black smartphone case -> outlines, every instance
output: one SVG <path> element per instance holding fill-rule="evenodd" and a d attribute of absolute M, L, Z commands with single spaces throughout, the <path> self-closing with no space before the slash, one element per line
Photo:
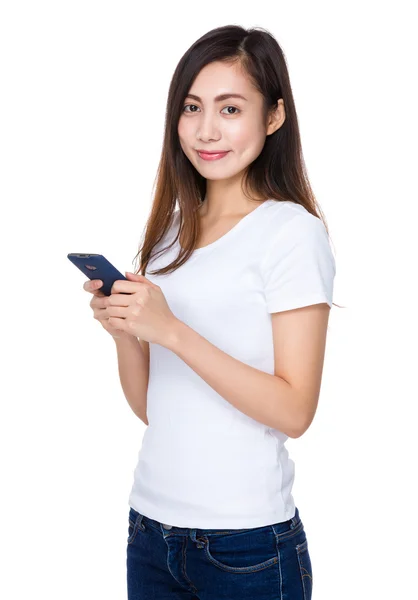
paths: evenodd
<path fill-rule="evenodd" d="M 103 285 L 98 289 L 108 297 L 111 293 L 112 284 L 117 280 L 127 280 L 127 278 L 123 275 L 101 254 L 93 254 L 71 253 L 66 256 L 80 271 L 90 279 L 99 279 L 103 281 Z"/>

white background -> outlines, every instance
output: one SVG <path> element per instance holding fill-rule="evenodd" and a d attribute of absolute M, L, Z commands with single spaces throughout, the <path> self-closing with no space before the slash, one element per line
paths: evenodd
<path fill-rule="evenodd" d="M 305 435 L 286 444 L 297 468 L 293 494 L 306 529 L 314 573 L 313 600 L 342 600 L 411 598 L 416 587 L 416 470 L 417 339 L 416 152 L 417 116 L 415 23 L 412 18 L 413 2 L 272 2 L 151 3 L 80 0 L 26 2 L 5 0 L 0 9 L 1 318 L 2 363 L 0 432 L 1 474 L 0 597 L 7 599 L 126 599 L 125 560 L 130 488 L 145 426 L 131 411 L 119 383 L 115 343 L 92 316 L 89 294 L 81 288 L 86 278 L 65 258 L 68 252 L 103 253 L 120 271 L 131 270 L 151 203 L 151 192 L 161 148 L 168 85 L 179 59 L 194 41 L 210 29 L 227 24 L 266 27 L 285 51 L 299 119 L 304 155 L 313 189 L 328 221 L 337 267 L 333 302 L 330 321 L 320 401 L 315 420 Z"/>

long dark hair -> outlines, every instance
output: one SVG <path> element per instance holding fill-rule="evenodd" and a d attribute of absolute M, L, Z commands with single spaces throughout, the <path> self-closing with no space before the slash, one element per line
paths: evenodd
<path fill-rule="evenodd" d="M 140 257 L 139 273 L 144 276 L 149 260 L 168 248 L 162 248 L 156 255 L 152 254 L 154 247 L 161 241 L 171 225 L 177 201 L 179 205 L 179 229 L 169 248 L 181 237 L 182 242 L 179 254 L 171 263 L 150 273 L 158 275 L 173 272 L 187 261 L 195 248 L 200 232 L 200 222 L 196 211 L 204 200 L 206 189 L 206 180 L 193 166 L 181 148 L 178 133 L 178 124 L 186 97 L 195 79 L 203 67 L 215 61 L 240 64 L 264 99 L 264 120 L 270 111 L 276 109 L 278 99 L 283 98 L 286 117 L 281 127 L 267 137 L 261 153 L 248 167 L 243 178 L 242 187 L 245 195 L 254 201 L 271 199 L 290 201 L 304 206 L 309 212 L 322 220 L 329 237 L 329 230 L 324 216 L 315 198 L 309 182 L 303 157 L 297 116 L 285 56 L 277 41 L 266 29 L 258 27 L 246 29 L 236 25 L 227 25 L 210 31 L 198 39 L 186 52 L 178 63 L 171 81 L 167 100 L 163 148 L 154 184 L 154 198 L 140 248 L 135 258 Z M 258 199 L 252 197 L 248 190 L 255 190 Z"/>

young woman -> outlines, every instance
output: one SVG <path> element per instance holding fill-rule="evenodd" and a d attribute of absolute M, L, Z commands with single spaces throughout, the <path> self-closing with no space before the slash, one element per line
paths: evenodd
<path fill-rule="evenodd" d="M 288 437 L 301 437 L 313 421 L 320 391 L 327 332 L 336 268 L 325 223 L 321 218 L 304 169 L 297 117 L 284 55 L 275 39 L 265 29 L 228 26 L 214 29 L 195 42 L 180 60 L 172 79 L 167 102 L 166 129 L 154 200 L 139 254 L 141 275 L 128 273 L 128 281 L 116 281 L 108 298 L 97 292 L 91 304 L 97 317 L 116 341 L 121 386 L 132 409 L 147 426 L 131 490 L 127 547 L 127 583 L 129 600 L 199 599 L 204 600 L 266 599 L 310 600 L 312 589 L 312 569 L 306 533 L 292 494 L 295 467 L 284 445 Z"/>

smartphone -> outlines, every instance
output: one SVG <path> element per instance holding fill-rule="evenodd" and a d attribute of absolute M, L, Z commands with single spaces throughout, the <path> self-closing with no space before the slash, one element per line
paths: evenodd
<path fill-rule="evenodd" d="M 103 281 L 103 285 L 97 289 L 107 296 L 111 295 L 111 290 L 113 283 L 117 280 L 127 280 L 103 255 L 99 254 L 73 253 L 68 253 L 67 258 L 90 279 L 99 279 Z"/>

